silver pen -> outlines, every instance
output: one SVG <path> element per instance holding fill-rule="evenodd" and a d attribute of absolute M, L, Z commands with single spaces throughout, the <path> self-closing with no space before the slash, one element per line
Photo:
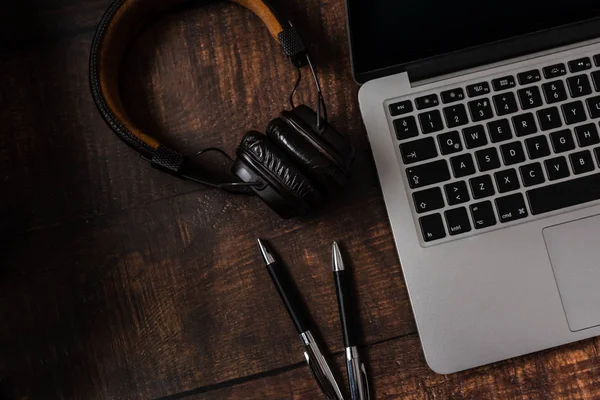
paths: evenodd
<path fill-rule="evenodd" d="M 361 361 L 357 346 L 358 342 L 358 316 L 356 308 L 350 306 L 353 298 L 351 293 L 349 280 L 339 248 L 338 244 L 334 242 L 332 248 L 332 266 L 342 328 L 345 350 L 346 361 L 351 397 L 352 400 L 370 400 L 370 393 L 367 373 L 364 365 Z"/>
<path fill-rule="evenodd" d="M 265 241 L 259 239 L 258 244 L 262 255 L 272 280 L 299 334 L 305 350 L 304 353 L 305 359 L 322 391 L 326 396 L 328 400 L 344 400 L 339 386 L 325 357 L 321 349 L 310 330 L 310 318 L 303 301 L 288 271 L 276 259 L 268 247 Z"/>

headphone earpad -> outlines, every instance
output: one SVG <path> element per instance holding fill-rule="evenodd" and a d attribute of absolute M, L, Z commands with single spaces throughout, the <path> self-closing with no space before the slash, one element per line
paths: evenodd
<path fill-rule="evenodd" d="M 297 162 L 303 171 L 324 189 L 330 191 L 344 185 L 348 180 L 347 175 L 324 149 L 319 147 L 315 139 L 311 137 L 307 137 L 310 133 L 305 132 L 311 127 L 306 127 L 301 131 L 280 118 L 276 118 L 269 123 L 266 130 L 267 137 L 289 156 Z"/>
<path fill-rule="evenodd" d="M 265 187 L 252 189 L 272 208 L 282 216 L 287 217 L 302 215 L 323 203 L 323 197 L 318 189 L 311 182 L 296 166 L 295 162 L 284 153 L 265 136 L 255 131 L 250 131 L 244 137 L 237 151 L 238 159 L 233 172 L 246 182 L 251 178 L 242 175 L 252 175 L 265 183 Z"/>

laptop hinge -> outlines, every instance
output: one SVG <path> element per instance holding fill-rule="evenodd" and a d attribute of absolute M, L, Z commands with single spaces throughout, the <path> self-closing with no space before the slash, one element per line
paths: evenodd
<path fill-rule="evenodd" d="M 430 78 L 417 81 L 410 81 L 411 87 L 417 87 L 449 79 L 471 74 L 474 73 L 492 69 L 524 61 L 562 52 L 598 43 L 600 43 L 600 38 L 596 38 L 596 39 L 585 41 L 558 48 L 556 48 L 506 60 L 480 66 L 464 70 L 454 72 Z"/>
<path fill-rule="evenodd" d="M 544 55 L 546 51 L 553 53 L 569 48 L 582 46 L 583 42 L 600 39 L 600 18 L 595 18 L 586 21 L 526 35 L 461 51 L 438 56 L 406 65 L 405 70 L 408 74 L 411 82 L 416 82 L 445 79 L 457 72 L 461 75 L 470 72 L 489 69 L 491 65 L 504 65 L 521 60 Z"/>

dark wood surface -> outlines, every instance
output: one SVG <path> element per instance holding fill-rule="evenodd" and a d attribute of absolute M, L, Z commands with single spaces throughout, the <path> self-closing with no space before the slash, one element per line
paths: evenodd
<path fill-rule="evenodd" d="M 352 184 L 313 219 L 282 221 L 254 198 L 235 197 L 174 179 L 152 169 L 114 136 L 97 114 L 88 90 L 87 64 L 94 27 L 111 0 L 29 0 L 10 3 L 0 17 L 0 301 L 0 399 L 146 399 L 150 398 L 231 399 L 319 399 L 321 395 L 302 359 L 297 336 L 271 284 L 255 245 L 256 237 L 269 238 L 289 266 L 331 352 L 339 361 L 342 347 L 336 303 L 329 266 L 331 240 L 341 240 L 355 270 L 364 336 L 376 399 L 421 398 L 512 399 L 600 398 L 598 340 L 587 341 L 450 376 L 435 375 L 424 362 L 356 99 L 357 88 L 349 71 L 343 0 L 277 2 L 293 15 L 317 59 L 334 124 L 349 132 L 358 151 Z M 236 5 L 218 4 L 202 7 L 192 3 L 164 15 L 136 39 L 124 63 L 122 85 L 126 106 L 139 125 L 161 138 L 192 153 L 204 147 L 219 145 L 232 154 L 246 129 L 262 129 L 284 106 L 293 81 L 292 71 L 258 19 Z M 303 89 L 299 99 L 309 102 L 311 93 Z"/>

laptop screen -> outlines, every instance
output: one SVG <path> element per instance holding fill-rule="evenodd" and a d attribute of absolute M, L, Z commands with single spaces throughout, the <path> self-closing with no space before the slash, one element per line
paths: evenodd
<path fill-rule="evenodd" d="M 600 2 L 596 0 L 504 0 L 476 1 L 472 0 L 454 1 L 424 0 L 347 0 L 354 72 L 355 76 L 473 47 L 592 18 L 600 15 Z"/>

